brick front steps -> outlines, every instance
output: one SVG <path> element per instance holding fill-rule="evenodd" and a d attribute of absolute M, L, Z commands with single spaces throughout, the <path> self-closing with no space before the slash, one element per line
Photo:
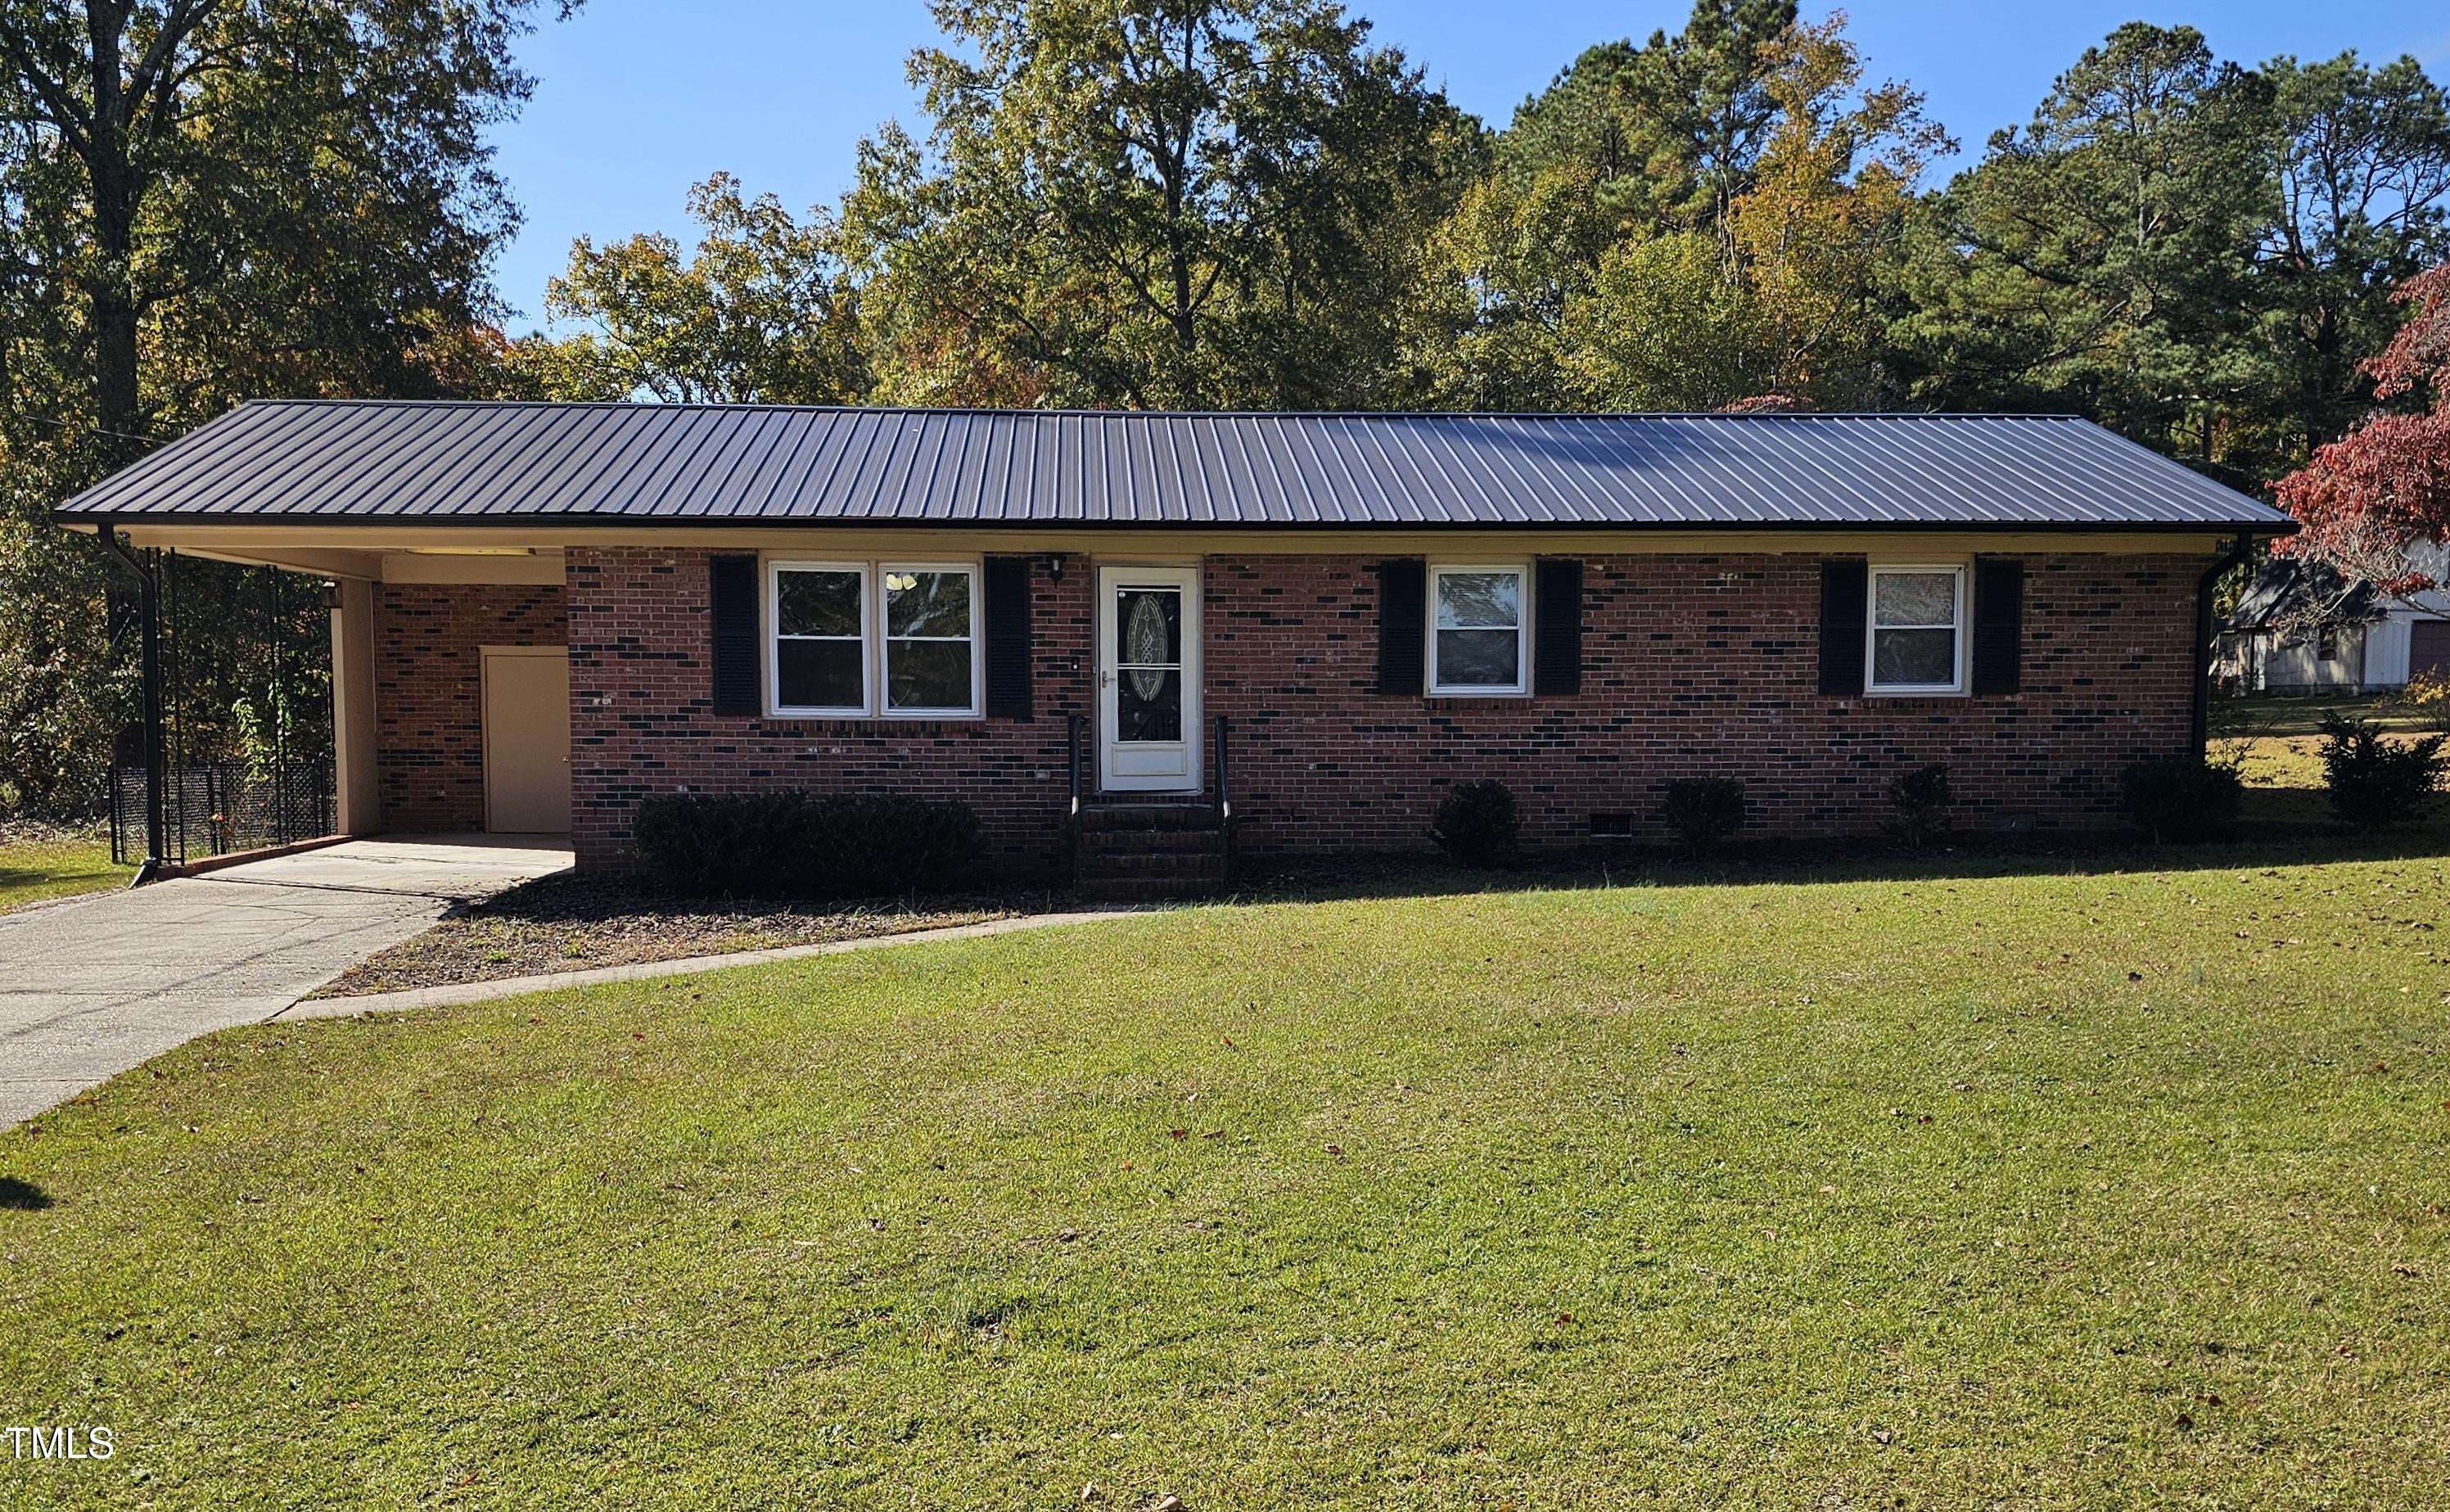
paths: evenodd
<path fill-rule="evenodd" d="M 1223 819 L 1214 803 L 1203 799 L 1187 801 L 1123 802 L 1096 801 L 1084 805 L 1079 818 L 1077 888 L 1084 901 L 1137 902 L 1204 896 L 1226 884 L 1226 836 Z"/>

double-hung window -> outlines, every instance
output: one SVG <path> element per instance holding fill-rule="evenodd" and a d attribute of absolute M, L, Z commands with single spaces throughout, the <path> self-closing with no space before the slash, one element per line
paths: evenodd
<path fill-rule="evenodd" d="M 774 715 L 788 717 L 944 717 L 976 715 L 980 708 L 977 574 L 974 565 L 882 562 L 775 562 L 768 563 L 768 623 L 771 627 L 769 704 Z"/>
<path fill-rule="evenodd" d="M 1507 695 L 1526 692 L 1527 686 L 1527 638 L 1526 632 L 1526 571 L 1519 566 L 1503 567 L 1433 567 L 1430 571 L 1429 691 L 1432 696 Z"/>
<path fill-rule="evenodd" d="M 771 572 L 772 706 L 776 713 L 855 715 L 866 713 L 869 703 L 866 643 L 866 569 L 860 564 L 776 564 Z"/>
<path fill-rule="evenodd" d="M 1871 568 L 1867 690 L 1874 693 L 1947 694 L 1964 690 L 1966 572 L 1961 566 Z"/>
<path fill-rule="evenodd" d="M 885 628 L 884 650 L 885 711 L 889 713 L 967 714 L 978 708 L 977 684 L 975 573 L 967 568 L 879 566 Z"/>

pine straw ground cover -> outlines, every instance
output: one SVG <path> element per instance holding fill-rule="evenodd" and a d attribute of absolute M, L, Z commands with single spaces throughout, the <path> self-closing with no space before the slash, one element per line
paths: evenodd
<path fill-rule="evenodd" d="M 1962 857 L 1501 888 L 1219 906 L 408 1015 L 257 1026 L 203 1039 L 0 1138 L 0 1421 L 112 1426 L 110 1462 L 0 1461 L 0 1503 L 102 1506 L 1059 1506 L 1281 1507 L 2433 1507 L 2450 1501 L 2450 960 L 2440 929 L 2450 884 L 2439 835 L 2381 845 L 2222 847 L 2066 861 Z"/>
<path fill-rule="evenodd" d="M 358 996 L 416 988 L 865 938 L 983 921 L 1044 910 L 1052 901 L 1043 893 L 837 903 L 675 898 L 641 882 L 564 872 L 529 882 L 443 919 L 429 930 L 363 960 L 311 995 L 318 998 Z"/>

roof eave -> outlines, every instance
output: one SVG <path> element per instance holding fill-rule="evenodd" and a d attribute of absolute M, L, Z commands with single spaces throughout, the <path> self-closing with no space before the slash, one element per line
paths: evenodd
<path fill-rule="evenodd" d="M 1986 534 L 2128 533 L 2285 537 L 2302 529 L 2295 519 L 2265 520 L 1862 520 L 1858 519 L 1687 520 L 1284 520 L 877 517 L 559 514 L 403 514 L 68 511 L 54 510 L 53 520 L 64 527 L 226 528 L 321 526 L 340 528 L 523 528 L 713 530 L 717 529 L 903 530 L 1013 533 L 1052 530 L 1168 533 L 1790 533 L 1922 532 Z"/>

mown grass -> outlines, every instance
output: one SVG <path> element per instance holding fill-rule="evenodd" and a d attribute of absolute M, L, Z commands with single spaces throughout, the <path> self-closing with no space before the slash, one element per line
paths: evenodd
<path fill-rule="evenodd" d="M 2439 928 L 2450 880 L 2431 843 L 2330 857 L 2234 848 L 2082 861 L 1945 858 L 1797 874 L 1661 872 L 1625 882 L 1216 907 L 416 1015 L 261 1026 L 196 1043 L 0 1139 L 0 1421 L 112 1425 L 120 1449 L 107 1464 L 0 1462 L 0 1501 L 28 1505 L 812 1505 L 962 1507 L 1117 1506 L 1684 1507 L 2440 1506 L 2450 1494 L 2450 964 Z"/>
<path fill-rule="evenodd" d="M 2212 754 L 2236 759 L 2251 797 L 2251 811 L 2258 817 L 2292 824 L 2321 824 L 2329 817 L 2322 758 L 2324 719 L 2332 715 L 2374 723 L 2393 740 L 2411 740 L 2435 732 L 2427 715 L 2388 695 L 2328 694 L 2302 697 L 2261 695 L 2215 700 L 2210 724 Z"/>
<path fill-rule="evenodd" d="M 0 913 L 36 901 L 126 884 L 134 869 L 112 863 L 107 838 L 47 832 L 14 838 L 0 837 Z"/>

